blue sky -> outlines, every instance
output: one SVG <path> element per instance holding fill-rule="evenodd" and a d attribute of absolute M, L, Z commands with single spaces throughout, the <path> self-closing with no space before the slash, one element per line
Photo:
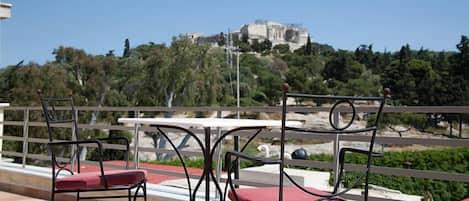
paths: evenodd
<path fill-rule="evenodd" d="M 121 0 L 81 0 L 77 1 L 51 0 L 7 0 L 13 4 L 12 18 L 0 21 L 0 67 L 17 63 L 21 60 L 43 63 L 54 59 L 51 51 L 61 45 L 83 49 L 90 54 L 103 54 L 111 50 L 121 54 L 125 38 L 129 38 L 132 47 L 139 44 L 151 42 L 160 43 L 169 43 L 172 36 L 188 32 L 199 32 L 207 34 L 214 34 L 229 29 L 236 30 L 243 24 L 259 19 L 265 19 L 285 23 L 300 23 L 308 30 L 315 42 L 330 44 L 336 48 L 353 50 L 361 44 L 373 44 L 375 51 L 389 50 L 394 51 L 399 49 L 401 45 L 408 43 L 415 49 L 422 47 L 434 50 L 454 50 L 462 35 L 469 35 L 469 0 L 389 0 L 333 0 L 327 1 L 305 0 L 290 1 L 280 0 L 238 0 L 234 1 L 222 0 L 191 1 L 187 0 L 141 0 L 137 1 Z"/>

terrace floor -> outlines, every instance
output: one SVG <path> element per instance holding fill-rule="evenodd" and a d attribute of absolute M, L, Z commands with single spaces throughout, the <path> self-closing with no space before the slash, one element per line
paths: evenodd
<path fill-rule="evenodd" d="M 44 200 L 28 197 L 11 193 L 2 191 L 0 191 L 0 200 L 6 200 L 23 201 L 42 201 Z"/>
<path fill-rule="evenodd" d="M 0 162 L 0 201 L 6 200 L 23 201 L 40 201 L 42 200 L 23 196 L 21 195 L 28 195 L 40 198 L 45 199 L 49 196 L 50 172 L 49 168 L 27 165 L 23 168 L 20 164 L 16 164 L 8 162 Z M 171 176 L 166 176 L 153 173 L 149 173 L 148 193 L 152 197 L 148 200 L 157 201 L 177 201 L 188 200 L 187 193 L 187 180 Z M 328 180 L 330 177 L 329 173 L 311 171 L 288 169 L 289 174 L 296 178 L 298 175 L 303 177 L 296 179 L 301 179 L 305 186 L 309 186 L 325 190 L 329 190 Z M 370 186 L 370 194 L 383 199 L 414 201 L 422 199 L 420 196 L 407 195 L 400 192 L 382 188 L 375 186 Z M 240 172 L 243 178 L 256 178 L 256 182 L 260 182 L 258 175 L 261 175 L 266 180 L 261 182 L 269 183 L 270 178 L 276 180 L 272 175 L 278 167 L 266 166 L 246 168 Z M 173 167 L 164 165 L 160 165 L 140 163 L 140 167 L 154 170 L 163 169 L 173 172 L 180 172 L 181 167 Z M 84 164 L 81 172 L 94 171 L 99 167 L 93 164 Z M 189 168 L 190 174 L 200 174 L 202 170 L 195 168 Z M 203 184 L 200 191 L 203 193 L 197 195 L 197 200 L 204 200 Z M 113 165 L 124 165 L 123 161 L 107 161 Z M 359 195 L 362 191 L 358 189 L 353 189 L 350 194 Z M 195 179 L 191 179 L 191 185 L 196 186 L 197 180 Z M 66 200 L 75 200 L 67 196 Z M 15 192 L 9 193 L 4 191 Z"/>

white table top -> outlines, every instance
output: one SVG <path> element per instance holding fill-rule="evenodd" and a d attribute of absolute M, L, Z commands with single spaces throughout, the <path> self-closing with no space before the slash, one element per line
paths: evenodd
<path fill-rule="evenodd" d="M 212 118 L 119 118 L 117 122 L 124 123 L 134 124 L 161 125 L 167 125 L 187 127 L 193 127 L 197 128 L 212 127 L 224 128 L 226 129 L 240 127 L 252 127 L 261 126 L 270 127 L 274 127 L 281 128 L 281 120 L 266 120 L 244 119 L 234 119 Z M 302 125 L 302 123 L 298 121 L 287 121 L 285 125 L 292 127 L 298 127 Z"/>

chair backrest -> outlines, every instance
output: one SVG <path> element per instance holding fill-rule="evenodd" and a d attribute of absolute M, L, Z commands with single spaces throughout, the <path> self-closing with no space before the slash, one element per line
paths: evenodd
<path fill-rule="evenodd" d="M 285 143 L 287 131 L 294 131 L 309 134 L 335 134 L 339 135 L 344 134 L 356 134 L 369 136 L 369 147 L 367 148 L 370 153 L 373 151 L 374 143 L 379 121 L 385 102 L 386 96 L 390 93 L 389 89 L 384 89 L 384 95 L 379 97 L 336 96 L 330 95 L 317 95 L 293 93 L 288 93 L 288 84 L 283 85 L 282 116 L 281 149 L 280 157 L 284 164 Z M 313 123 L 305 122 L 305 126 L 300 128 L 288 127 L 284 124 L 287 120 L 287 115 L 294 113 L 308 114 L 315 113 L 311 111 L 327 112 L 328 116 L 314 116 L 315 119 Z M 358 106 L 363 110 L 359 112 L 365 115 L 359 115 Z M 319 118 L 328 118 L 324 121 L 320 121 Z M 292 101 L 296 104 L 291 105 L 287 104 Z M 342 127 L 339 122 L 344 122 Z M 368 155 L 369 161 L 372 155 Z M 280 170 L 283 172 L 283 164 Z M 365 118 L 367 123 L 364 122 Z"/>
<path fill-rule="evenodd" d="M 39 95 L 43 113 L 47 125 L 48 131 L 49 141 L 52 142 L 54 141 L 54 124 L 60 124 L 71 125 L 72 132 L 72 139 L 77 137 L 79 132 L 77 124 L 77 113 L 74 106 L 74 101 L 72 96 L 64 98 L 59 98 L 43 97 L 43 96 L 40 90 L 38 90 L 38 95 Z"/>
<path fill-rule="evenodd" d="M 292 112 L 304 114 L 308 114 L 316 112 L 327 112 L 328 123 L 317 125 L 312 124 L 299 128 L 285 127 L 286 130 L 295 130 L 313 133 L 336 134 L 344 134 L 363 133 L 372 131 L 376 131 L 385 101 L 385 96 L 379 97 L 338 96 L 328 95 L 317 95 L 294 93 L 288 93 L 288 85 L 286 85 L 284 91 L 282 107 L 283 111 L 282 120 L 284 123 L 287 119 L 286 114 Z M 359 119 L 367 119 L 372 118 L 367 124 L 363 124 L 357 121 Z M 294 104 L 295 105 L 288 105 L 287 99 L 293 98 Z M 363 116 L 360 116 L 357 107 L 361 107 Z M 341 120 L 345 122 L 345 126 L 340 125 Z M 373 138 L 376 132 L 371 132 Z M 324 122 L 317 121 L 314 123 L 322 123 Z M 386 94 L 388 93 L 386 89 Z"/>
<path fill-rule="evenodd" d="M 71 126 L 71 132 L 65 132 L 67 136 L 63 137 L 73 140 L 76 140 L 78 135 L 77 113 L 74 106 L 72 95 L 65 98 L 58 98 L 44 97 L 40 89 L 37 92 L 40 99 L 44 118 L 46 122 L 48 131 L 49 143 L 58 140 L 59 128 L 64 127 L 68 130 Z M 77 172 L 80 173 L 79 149 L 78 145 L 71 145 L 71 149 L 70 151 L 63 149 L 61 151 L 52 149 L 58 149 L 48 146 L 51 156 L 52 167 L 53 173 L 53 180 L 57 177 L 62 170 L 74 175 L 75 163 L 77 163 Z M 57 159 L 61 157 L 69 158 L 69 160 L 61 161 Z"/>

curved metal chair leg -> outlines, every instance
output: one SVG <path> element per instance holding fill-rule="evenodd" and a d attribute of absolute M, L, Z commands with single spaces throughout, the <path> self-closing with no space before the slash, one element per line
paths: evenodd
<path fill-rule="evenodd" d="M 128 192 L 128 201 L 131 201 L 132 196 L 131 195 L 131 190 L 129 187 Z"/>
<path fill-rule="evenodd" d="M 142 184 L 144 185 L 143 189 L 144 201 L 147 201 L 147 197 L 146 186 L 146 181 Z"/>
<path fill-rule="evenodd" d="M 365 188 L 364 197 L 364 201 L 368 201 L 368 194 L 369 182 L 368 184 L 369 180 L 369 172 L 367 172 L 365 180 Z M 369 171 L 369 170 L 370 169 L 366 170 Z"/>
<path fill-rule="evenodd" d="M 51 192 L 51 201 L 55 201 L 55 193 L 53 189 Z"/>
<path fill-rule="evenodd" d="M 80 199 L 80 192 L 77 192 L 76 199 L 76 201 L 79 201 Z"/>
<path fill-rule="evenodd" d="M 134 201 L 138 200 L 137 199 L 139 190 L 142 188 L 144 200 L 146 201 L 147 200 L 146 197 L 146 181 L 145 181 L 141 183 L 137 186 L 134 196 Z"/>
<path fill-rule="evenodd" d="M 140 189 L 140 185 L 138 185 L 134 194 L 133 199 L 134 197 L 133 201 L 136 201 L 137 200 L 138 192 Z"/>

